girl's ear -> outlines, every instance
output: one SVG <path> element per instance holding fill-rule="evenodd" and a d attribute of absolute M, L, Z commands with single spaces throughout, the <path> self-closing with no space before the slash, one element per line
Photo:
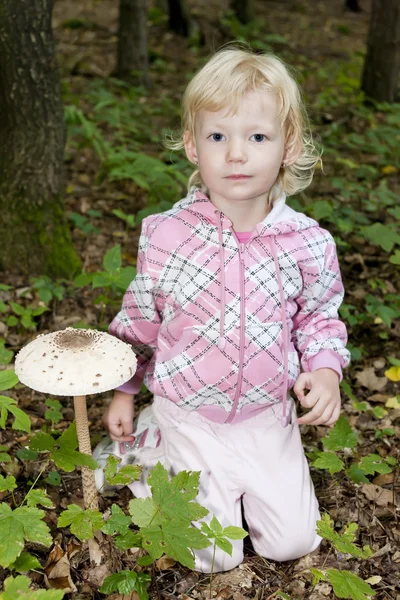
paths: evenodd
<path fill-rule="evenodd" d="M 189 161 L 193 163 L 194 164 L 198 164 L 198 160 L 195 142 L 192 135 L 189 131 L 185 131 L 183 134 L 183 139 L 186 155 Z"/>
<path fill-rule="evenodd" d="M 283 162 L 288 167 L 295 163 L 299 157 L 302 151 L 302 141 L 299 139 L 295 140 L 288 140 L 286 145 L 282 163 Z"/>

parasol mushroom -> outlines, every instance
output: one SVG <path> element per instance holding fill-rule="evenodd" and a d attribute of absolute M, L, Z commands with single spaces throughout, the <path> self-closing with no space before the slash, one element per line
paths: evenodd
<path fill-rule="evenodd" d="M 15 371 L 22 383 L 37 391 L 62 396 L 73 396 L 75 412 L 77 434 L 80 452 L 91 455 L 91 445 L 89 433 L 86 400 L 86 395 L 103 392 L 116 388 L 130 379 L 135 373 L 137 364 L 136 357 L 130 345 L 104 332 L 93 330 L 68 328 L 60 331 L 41 335 L 21 349 L 16 358 Z M 82 467 L 82 483 L 85 508 L 98 509 L 98 499 L 94 471 L 86 467 Z"/>

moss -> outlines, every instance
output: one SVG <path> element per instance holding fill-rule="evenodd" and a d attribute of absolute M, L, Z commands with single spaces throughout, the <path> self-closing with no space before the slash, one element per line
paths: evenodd
<path fill-rule="evenodd" d="M 0 258 L 0 270 L 12 272 L 14 274 L 37 275 L 45 274 L 53 278 L 60 277 L 70 278 L 79 271 L 80 261 L 73 246 L 62 203 L 60 197 L 55 197 L 50 200 L 30 202 L 27 197 L 0 197 L 0 239 L 2 240 Z"/>

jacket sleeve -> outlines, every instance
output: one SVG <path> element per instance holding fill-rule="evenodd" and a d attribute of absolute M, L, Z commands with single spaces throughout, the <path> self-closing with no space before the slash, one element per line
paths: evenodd
<path fill-rule="evenodd" d="M 345 348 L 347 341 L 347 333 L 345 325 L 338 317 L 338 310 L 343 300 L 344 292 L 334 239 L 327 231 L 319 229 L 324 233 L 324 243 L 320 246 L 321 250 L 314 250 L 319 254 L 301 265 L 303 280 L 303 289 L 301 295 L 295 299 L 299 308 L 293 319 L 292 339 L 295 346 L 300 355 L 302 368 L 307 372 L 314 371 L 320 368 L 330 368 L 336 371 L 342 380 L 342 369 L 350 363 L 350 352 Z"/>
<path fill-rule="evenodd" d="M 116 389 L 133 395 L 139 392 L 147 368 L 156 348 L 156 341 L 161 321 L 161 317 L 156 304 L 156 296 L 149 266 L 148 257 L 149 242 L 145 219 L 142 225 L 142 230 L 139 242 L 137 261 L 137 271 L 136 276 L 129 286 L 123 298 L 121 309 L 109 326 L 109 333 L 131 345 L 137 359 L 137 369 L 135 375 L 127 382 Z"/>

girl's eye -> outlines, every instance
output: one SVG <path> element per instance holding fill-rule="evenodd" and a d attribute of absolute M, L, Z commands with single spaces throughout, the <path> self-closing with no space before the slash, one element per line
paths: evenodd
<path fill-rule="evenodd" d="M 213 141 L 218 142 L 222 141 L 223 136 L 224 138 L 223 134 L 218 133 L 214 133 L 209 136 Z"/>
<path fill-rule="evenodd" d="M 267 139 L 265 135 L 263 134 L 255 134 L 251 137 L 257 142 L 262 142 L 266 140 Z"/>

